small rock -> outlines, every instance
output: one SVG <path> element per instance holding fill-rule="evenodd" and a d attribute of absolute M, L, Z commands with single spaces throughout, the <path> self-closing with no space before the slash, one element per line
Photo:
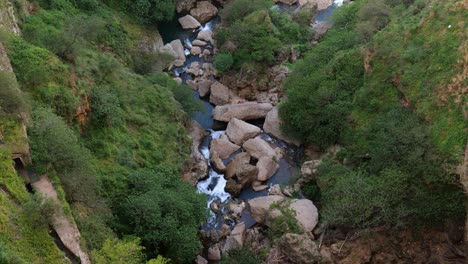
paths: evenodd
<path fill-rule="evenodd" d="M 182 82 L 182 78 L 178 77 L 176 77 L 172 79 L 178 83 L 178 84 L 182 84 L 183 80 Z"/>
<path fill-rule="evenodd" d="M 174 61 L 174 65 L 178 67 L 183 66 L 186 60 L 184 46 L 183 48 L 182 42 L 178 39 L 169 43 L 174 51 L 176 55 L 176 60 Z"/>
<path fill-rule="evenodd" d="M 229 212 L 236 218 L 240 218 L 242 214 L 242 211 L 245 209 L 246 205 L 243 201 L 240 203 L 239 204 L 232 201 L 232 202 L 229 203 L 228 208 Z"/>
<path fill-rule="evenodd" d="M 186 82 L 189 87 L 193 90 L 195 91 L 198 90 L 198 85 L 195 81 L 191 80 L 187 80 Z"/>
<path fill-rule="evenodd" d="M 260 185 L 256 186 L 253 186 L 252 189 L 257 192 L 262 191 L 269 188 L 269 186 L 267 185 Z"/>
<path fill-rule="evenodd" d="M 217 213 L 219 210 L 219 204 L 216 202 L 212 202 L 210 205 L 210 209 L 215 213 Z"/>
<path fill-rule="evenodd" d="M 269 191 L 269 195 L 272 195 L 283 196 L 283 194 L 281 190 L 281 188 L 279 184 L 276 184 L 272 186 Z"/>
<path fill-rule="evenodd" d="M 192 44 L 194 46 L 206 46 L 207 44 L 207 42 L 197 39 L 193 41 Z"/>
<path fill-rule="evenodd" d="M 224 163 L 216 151 L 211 151 L 210 154 L 210 162 L 216 172 L 221 173 L 225 173 L 226 169 L 226 167 Z"/>
<path fill-rule="evenodd" d="M 225 175 L 223 176 L 227 179 L 229 179 L 233 177 L 237 172 L 240 167 L 244 164 L 249 164 L 250 162 L 250 158 L 251 158 L 249 154 L 245 152 L 242 152 L 237 155 L 231 160 L 230 161 L 227 166 Z"/>
<path fill-rule="evenodd" d="M 193 46 L 195 47 L 192 47 L 190 51 L 191 55 L 195 55 L 194 56 L 201 54 L 201 48 L 197 46 Z"/>
<path fill-rule="evenodd" d="M 202 55 L 205 60 L 207 60 L 211 54 L 210 50 L 206 49 L 204 51 L 203 49 Z"/>

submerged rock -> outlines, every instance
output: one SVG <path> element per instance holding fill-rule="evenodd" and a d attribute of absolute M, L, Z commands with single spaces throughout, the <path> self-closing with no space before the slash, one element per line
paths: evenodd
<path fill-rule="evenodd" d="M 274 107 L 270 103 L 266 103 L 246 102 L 248 103 L 234 104 L 229 104 L 215 107 L 213 111 L 213 118 L 218 121 L 229 122 L 232 118 L 236 118 L 242 120 L 252 120 L 264 118 L 267 114 Z"/>

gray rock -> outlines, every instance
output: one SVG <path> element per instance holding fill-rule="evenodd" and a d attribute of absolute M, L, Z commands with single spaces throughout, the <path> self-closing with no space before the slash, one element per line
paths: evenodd
<path fill-rule="evenodd" d="M 208 264 L 208 261 L 199 255 L 198 255 L 196 259 L 196 264 Z"/>
<path fill-rule="evenodd" d="M 221 259 L 221 253 L 219 248 L 218 245 L 212 245 L 208 250 L 208 252 L 207 257 L 209 261 L 220 261 Z"/>

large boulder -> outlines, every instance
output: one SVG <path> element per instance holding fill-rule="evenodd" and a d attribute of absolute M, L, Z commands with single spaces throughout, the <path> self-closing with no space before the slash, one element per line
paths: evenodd
<path fill-rule="evenodd" d="M 317 6 L 317 11 L 321 11 L 326 9 L 332 5 L 334 1 L 330 0 L 298 0 L 300 6 L 310 5 L 311 6 Z"/>
<path fill-rule="evenodd" d="M 292 5 L 296 3 L 298 1 L 296 0 L 274 0 L 274 3 L 276 3 L 280 2 L 285 4 Z"/>
<path fill-rule="evenodd" d="M 278 241 L 279 249 L 286 255 L 288 259 L 294 263 L 301 264 L 321 263 L 321 256 L 318 245 L 313 241 L 309 237 L 306 233 L 301 235 L 288 233 L 283 235 Z"/>
<path fill-rule="evenodd" d="M 229 88 L 219 82 L 214 82 L 211 86 L 210 102 L 216 105 L 224 105 L 229 103 Z"/>
<path fill-rule="evenodd" d="M 226 159 L 232 154 L 240 148 L 241 147 L 237 145 L 230 142 L 230 141 L 219 138 L 220 139 L 213 139 L 210 144 L 210 148 L 211 152 L 217 152 L 218 156 L 222 159 Z"/>
<path fill-rule="evenodd" d="M 185 12 L 189 12 L 194 6 L 197 0 L 176 0 L 176 9 L 178 13 Z"/>
<path fill-rule="evenodd" d="M 259 137 L 255 137 L 257 138 L 250 139 L 246 141 L 243 145 L 244 150 L 248 153 L 253 157 L 257 159 L 261 159 L 260 158 L 265 156 L 271 158 L 277 157 L 278 154 L 275 151 L 266 141 Z"/>
<path fill-rule="evenodd" d="M 186 60 L 184 48 L 181 41 L 178 38 L 177 40 L 173 40 L 173 41 L 169 43 L 174 51 L 176 55 L 176 60 L 174 61 L 174 65 L 178 67 L 183 66 Z"/>
<path fill-rule="evenodd" d="M 201 23 L 205 23 L 207 22 L 215 16 L 217 15 L 218 11 L 218 9 L 212 4 L 208 1 L 201 1 L 196 4 L 196 8 L 194 8 L 190 10 L 190 14 L 195 18 Z"/>
<path fill-rule="evenodd" d="M 318 211 L 313 202 L 307 199 L 299 199 L 301 200 L 296 200 L 291 203 L 289 207 L 295 211 L 295 218 L 305 232 L 309 232 L 313 230 L 316 226 L 318 222 Z"/>
<path fill-rule="evenodd" d="M 257 167 L 250 164 L 242 164 L 240 167 L 236 168 L 234 175 L 229 179 L 226 185 L 225 190 L 234 196 L 238 196 L 243 188 L 250 185 L 256 178 L 258 173 L 258 169 Z"/>
<path fill-rule="evenodd" d="M 272 177 L 276 172 L 279 168 L 279 166 L 278 161 L 277 161 L 272 157 L 266 156 L 262 156 L 258 161 L 256 165 L 258 169 L 258 173 L 257 178 L 258 181 L 266 181 Z"/>
<path fill-rule="evenodd" d="M 183 174 L 183 178 L 185 181 L 195 185 L 198 180 L 207 176 L 208 174 L 208 162 L 199 150 L 199 147 L 202 140 L 208 133 L 195 121 L 192 121 L 190 131 L 190 135 L 192 139 L 191 154 L 187 168 Z"/>
<path fill-rule="evenodd" d="M 197 61 L 193 62 L 192 62 L 189 67 L 185 72 L 192 75 L 196 77 L 199 76 L 201 76 L 204 72 L 201 68 L 199 62 L 195 62 Z"/>
<path fill-rule="evenodd" d="M 178 19 L 178 20 L 181 25 L 183 29 L 194 29 L 200 27 L 201 25 L 194 17 L 190 15 L 186 15 Z"/>
<path fill-rule="evenodd" d="M 207 42 L 211 42 L 211 43 L 213 42 L 212 37 L 212 31 L 205 29 L 206 30 L 202 30 L 198 33 L 197 38 L 197 39 Z"/>
<path fill-rule="evenodd" d="M 218 246 L 219 245 L 212 245 L 208 250 L 208 252 L 207 257 L 209 261 L 220 261 L 221 259 L 221 252 Z"/>
<path fill-rule="evenodd" d="M 204 79 L 197 83 L 198 89 L 200 96 L 200 97 L 204 97 L 208 95 L 210 92 L 210 88 L 212 84 L 212 82 L 213 81 Z"/>
<path fill-rule="evenodd" d="M 245 152 L 242 152 L 237 155 L 229 162 L 227 166 L 225 175 L 223 176 L 227 179 L 229 179 L 231 178 L 238 173 L 239 168 L 244 164 L 249 164 L 250 162 L 250 158 L 251 158 L 249 154 Z"/>
<path fill-rule="evenodd" d="M 266 103 L 246 102 L 248 103 L 235 104 L 231 104 L 219 106 L 216 106 L 213 112 L 213 118 L 218 121 L 229 122 L 232 118 L 236 118 L 242 120 L 252 120 L 264 118 L 267 114 L 273 107 L 270 103 Z"/>
<path fill-rule="evenodd" d="M 254 137 L 258 135 L 261 131 L 261 129 L 256 126 L 255 126 L 243 121 L 236 118 L 233 118 L 228 124 L 226 131 L 226 133 L 230 140 L 235 143 L 240 145 L 242 144 L 249 139 Z"/>
<path fill-rule="evenodd" d="M 250 212 L 253 219 L 258 223 L 264 223 L 267 217 L 270 210 L 270 206 L 274 203 L 280 202 L 281 201 L 286 198 L 281 196 L 273 195 L 268 195 L 270 196 L 265 196 L 252 199 L 248 201 L 249 209 Z"/>
<path fill-rule="evenodd" d="M 229 252 L 231 250 L 239 248 L 243 246 L 245 238 L 246 226 L 244 222 L 239 222 L 234 228 L 231 233 L 226 239 L 225 244 L 222 250 L 222 253 L 225 254 Z"/>
<path fill-rule="evenodd" d="M 263 128 L 265 132 L 272 135 L 277 138 L 292 144 L 299 146 L 300 142 L 296 140 L 292 139 L 288 137 L 283 134 L 280 128 L 281 124 L 281 122 L 278 111 L 278 107 L 274 107 L 266 116 Z"/>

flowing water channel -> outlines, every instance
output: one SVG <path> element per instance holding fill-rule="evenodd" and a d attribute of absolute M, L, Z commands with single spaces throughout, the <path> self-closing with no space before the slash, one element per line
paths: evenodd
<path fill-rule="evenodd" d="M 196 186 L 198 191 L 208 196 L 208 208 L 210 208 L 210 204 L 214 202 L 221 204 L 220 209 L 216 214 L 210 210 L 210 217 L 206 223 L 202 227 L 203 230 L 219 229 L 224 222 L 232 226 L 236 224 L 225 219 L 226 210 L 225 206 L 229 200 L 242 200 L 246 201 L 253 198 L 268 195 L 268 189 L 258 192 L 249 187 L 243 190 L 238 198 L 234 198 L 224 190 L 227 182 L 222 174 L 216 172 L 209 163 L 209 172 L 208 177 L 198 182 Z M 220 18 L 216 17 L 198 29 L 196 30 L 186 30 L 182 29 L 177 19 L 183 15 L 179 15 L 174 20 L 160 25 L 159 30 L 164 42 L 168 43 L 179 38 L 183 44 L 185 49 L 186 61 L 183 66 L 172 68 L 173 75 L 181 78 L 184 83 L 192 79 L 191 75 L 185 72 L 192 62 L 198 62 L 202 64 L 210 61 L 205 61 L 202 57 L 190 55 L 191 42 L 196 39 L 198 32 L 202 30 L 209 30 L 213 31 L 220 22 Z M 280 166 L 278 170 L 267 182 L 270 187 L 275 184 L 285 184 L 291 181 L 299 172 L 299 164 L 302 154 L 302 149 L 292 146 L 263 132 L 260 136 L 274 147 L 280 147 L 283 153 L 283 157 L 279 162 Z M 200 151 L 207 160 L 210 161 L 210 151 L 209 147 L 212 139 L 218 138 L 222 135 L 227 124 L 220 124 L 214 121 L 212 117 L 212 113 L 214 106 L 209 102 L 208 97 L 200 98 L 199 92 L 194 92 L 194 96 L 200 100 L 204 106 L 204 111 L 197 112 L 193 118 L 205 129 L 211 133 L 204 138 L 199 148 Z M 344 0 L 334 0 L 334 4 L 327 9 L 319 12 L 316 18 L 316 23 L 327 20 L 336 8 L 342 4 Z M 273 7 L 281 12 L 291 13 L 298 9 L 298 5 L 291 6 L 283 4 L 278 4 Z M 247 229 L 256 223 L 250 216 L 248 210 L 244 210 L 240 221 L 245 222 Z M 252 123 L 262 128 L 263 120 L 258 120 Z M 240 151 L 238 151 L 225 160 L 223 160 L 226 165 L 232 157 Z M 209 45 L 202 48 L 209 49 L 213 55 L 213 47 Z"/>

